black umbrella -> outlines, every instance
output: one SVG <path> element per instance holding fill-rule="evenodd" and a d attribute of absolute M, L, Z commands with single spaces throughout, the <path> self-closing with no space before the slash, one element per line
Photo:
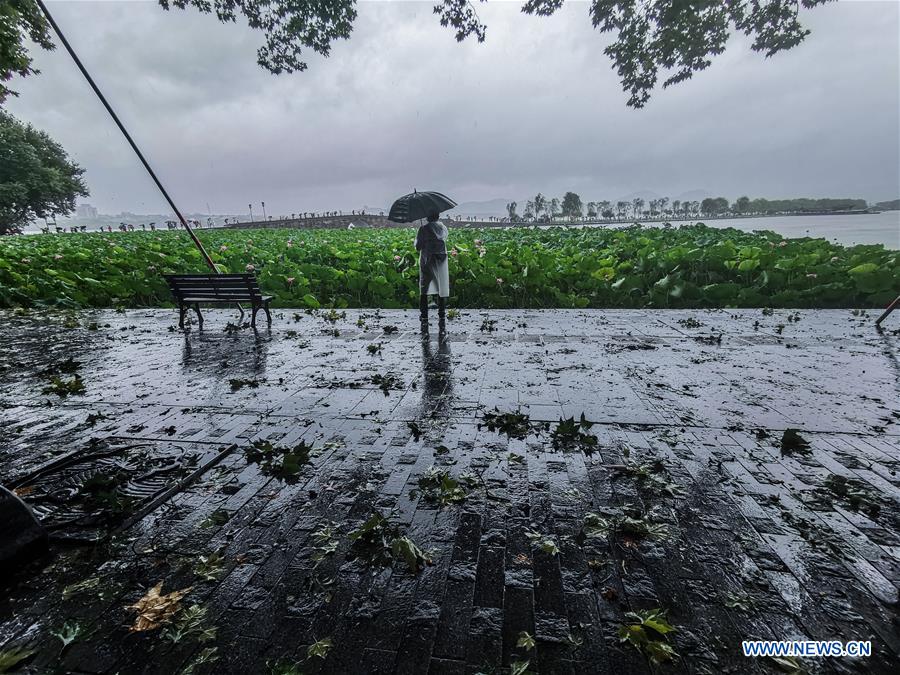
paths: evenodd
<path fill-rule="evenodd" d="M 457 206 L 456 202 L 441 193 L 431 191 L 421 192 L 415 191 L 396 200 L 391 207 L 388 218 L 393 222 L 408 223 L 424 218 L 429 211 L 435 210 L 439 213 L 449 210 Z"/>

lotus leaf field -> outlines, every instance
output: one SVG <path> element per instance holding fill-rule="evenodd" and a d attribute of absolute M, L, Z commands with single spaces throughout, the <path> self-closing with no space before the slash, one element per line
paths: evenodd
<path fill-rule="evenodd" d="M 717 229 L 700 224 L 682 227 L 568 228 L 451 229 L 449 242 L 452 303 L 461 307 L 508 308 L 660 307 L 681 308 L 710 307 L 878 307 L 889 303 L 900 289 L 900 252 L 876 244 L 845 247 L 819 239 L 784 239 L 776 233 Z M 204 230 L 198 234 L 221 272 L 257 272 L 263 291 L 274 296 L 273 307 L 416 307 L 417 263 L 411 228 L 359 230 Z M 170 305 L 172 301 L 161 273 L 204 273 L 208 268 L 184 231 L 15 236 L 0 239 L 0 306 L 139 307 Z"/>

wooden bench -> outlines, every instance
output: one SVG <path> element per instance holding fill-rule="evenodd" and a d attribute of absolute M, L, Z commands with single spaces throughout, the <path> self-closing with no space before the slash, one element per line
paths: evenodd
<path fill-rule="evenodd" d="M 269 326 L 271 323 L 271 315 L 268 307 L 273 296 L 263 296 L 255 274 L 191 274 L 187 275 L 163 275 L 167 282 L 172 293 L 179 305 L 179 327 L 183 329 L 185 314 L 191 306 L 196 313 L 201 329 L 204 321 L 198 305 L 203 304 L 238 304 L 241 320 L 245 314 L 239 303 L 249 303 L 252 309 L 251 326 L 255 328 L 257 312 L 261 309 L 265 312 Z"/>

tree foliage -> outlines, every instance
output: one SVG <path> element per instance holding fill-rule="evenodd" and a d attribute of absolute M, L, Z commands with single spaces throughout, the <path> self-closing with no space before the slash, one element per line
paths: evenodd
<path fill-rule="evenodd" d="M 615 33 L 614 41 L 603 51 L 611 58 L 625 91 L 629 94 L 628 105 L 637 108 L 645 106 L 659 80 L 661 71 L 666 72 L 663 88 L 682 81 L 711 65 L 711 58 L 724 52 L 727 41 L 733 32 L 742 32 L 753 40 L 750 48 L 768 57 L 798 45 L 809 33 L 798 20 L 800 7 L 808 9 L 831 0 L 649 0 L 591 0 L 590 15 L 593 26 L 603 33 Z M 434 8 L 436 13 L 449 17 L 460 41 L 472 34 L 483 42 L 486 29 L 469 2 L 462 0 L 444 0 Z M 562 6 L 565 0 L 526 0 L 521 12 L 539 16 L 551 16 Z"/>
<path fill-rule="evenodd" d="M 34 0 L 0 0 L 0 104 L 8 97 L 18 95 L 4 84 L 16 76 L 25 76 L 38 73 L 33 67 L 25 42 L 26 38 L 45 49 L 52 50 L 54 46 L 49 36 L 49 25 Z"/>
<path fill-rule="evenodd" d="M 565 193 L 561 203 L 561 207 L 562 215 L 572 219 L 581 218 L 583 214 L 583 206 L 581 197 L 577 194 L 571 191 Z"/>
<path fill-rule="evenodd" d="M 781 213 L 804 212 L 808 213 L 817 212 L 824 213 L 866 209 L 868 205 L 866 200 L 858 198 L 822 198 L 818 199 L 802 198 L 796 198 L 777 200 L 770 200 L 762 198 L 756 198 L 747 202 L 745 210 L 754 213 Z"/>
<path fill-rule="evenodd" d="M 84 170 L 68 158 L 62 147 L 45 133 L 19 121 L 4 111 L 0 110 L 0 234 L 16 233 L 31 220 L 56 215 L 66 215 L 74 210 L 76 196 L 88 196 L 88 191 L 82 177 Z"/>
<path fill-rule="evenodd" d="M 238 15 L 243 15 L 250 28 L 261 31 L 265 37 L 265 43 L 257 50 L 257 62 L 263 68 L 274 74 L 288 73 L 306 70 L 308 66 L 302 56 L 304 48 L 328 57 L 334 40 L 349 38 L 357 14 L 356 0 L 159 0 L 159 4 L 167 10 L 173 7 L 180 9 L 192 7 L 203 13 L 215 13 L 221 22 L 236 22 Z"/>
<path fill-rule="evenodd" d="M 710 65 L 712 57 L 723 52 L 730 34 L 738 31 L 752 38 L 752 49 L 770 56 L 798 45 L 809 33 L 799 21 L 800 8 L 811 8 L 830 0 L 677 0 L 591 0 L 589 13 L 593 26 L 601 32 L 615 35 L 606 50 L 629 96 L 628 105 L 637 108 L 645 106 L 662 75 L 664 88 L 687 79 Z M 158 0 L 163 9 L 192 7 L 203 13 L 214 14 L 221 22 L 235 22 L 242 16 L 250 27 L 262 33 L 264 42 L 257 52 L 259 66 L 275 74 L 306 70 L 305 49 L 328 57 L 333 41 L 349 38 L 357 13 L 355 0 Z M 24 76 L 35 73 L 25 42 L 27 38 L 46 49 L 52 49 L 48 26 L 34 0 L 0 0 L 0 103 L 12 92 L 2 84 L 16 75 Z M 458 42 L 471 36 L 483 43 L 487 29 L 470 0 L 440 0 L 433 8 L 441 24 L 454 30 Z M 564 0 L 527 0 L 520 10 L 529 15 L 550 16 L 562 6 Z"/>
<path fill-rule="evenodd" d="M 549 214 L 551 219 L 556 217 L 560 212 L 560 200 L 555 197 L 550 200 L 549 205 Z"/>
<path fill-rule="evenodd" d="M 727 199 L 722 197 L 716 198 L 706 198 L 701 201 L 701 209 L 704 214 L 711 215 L 718 215 L 727 212 L 730 204 Z"/>
<path fill-rule="evenodd" d="M 637 108 L 645 105 L 659 80 L 661 71 L 665 71 L 664 88 L 691 78 L 693 74 L 711 65 L 711 58 L 724 52 L 727 40 L 735 30 L 752 38 L 752 49 L 768 57 L 798 45 L 809 33 L 799 21 L 799 7 L 810 8 L 830 0 L 685 0 L 648 0 L 640 3 L 629 0 L 593 0 L 590 12 L 593 25 L 602 32 L 615 32 L 616 38 L 604 51 L 612 60 L 625 91 L 629 93 L 628 105 Z M 558 5 L 560 0 L 531 0 L 541 5 Z"/>
<path fill-rule="evenodd" d="M 484 42 L 486 35 L 486 27 L 480 20 L 470 0 L 443 0 L 433 8 L 433 13 L 439 16 L 441 25 L 445 27 L 452 27 L 455 31 L 456 40 L 461 42 L 471 35 L 475 36 L 478 42 Z"/>
<path fill-rule="evenodd" d="M 573 192 L 566 192 L 561 201 L 556 198 L 548 198 L 540 193 L 532 200 L 527 201 L 522 217 L 512 219 L 529 222 L 547 222 L 558 214 L 571 221 L 578 221 L 586 215 L 589 220 L 599 217 L 607 220 L 633 218 L 636 222 L 644 219 L 687 218 L 704 216 L 711 217 L 725 217 L 731 215 L 769 215 L 799 213 L 838 213 L 868 208 L 867 201 L 857 198 L 796 198 L 773 200 L 741 196 L 732 203 L 725 197 L 708 197 L 701 201 L 673 200 L 665 196 L 647 200 L 637 197 L 629 201 L 621 200 L 615 203 L 607 200 L 582 202 L 581 197 Z M 890 204 L 886 202 L 881 208 L 889 208 Z"/>

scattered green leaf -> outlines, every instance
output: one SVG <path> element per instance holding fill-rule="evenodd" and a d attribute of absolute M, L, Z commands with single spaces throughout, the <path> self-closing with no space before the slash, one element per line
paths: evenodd
<path fill-rule="evenodd" d="M 309 658 L 316 657 L 323 659 L 325 659 L 333 646 L 332 640 L 329 636 L 320 640 L 318 640 L 309 646 L 307 650 L 307 654 Z"/>
<path fill-rule="evenodd" d="M 205 581 L 217 581 L 221 579 L 224 573 L 225 563 L 225 559 L 219 551 L 215 551 L 207 555 L 198 556 L 197 561 L 193 568 L 193 573 Z"/>
<path fill-rule="evenodd" d="M 208 608 L 195 604 L 178 611 L 172 622 L 163 633 L 163 637 L 175 644 L 185 641 L 190 641 L 200 643 L 207 642 L 215 639 L 217 631 L 216 627 L 208 625 L 207 620 Z"/>
<path fill-rule="evenodd" d="M 588 432 L 594 423 L 586 421 L 585 414 L 581 413 L 579 421 L 575 421 L 574 417 L 560 420 L 550 435 L 554 449 L 561 450 L 578 449 L 586 455 L 591 455 L 596 451 L 598 443 L 597 437 Z"/>
<path fill-rule="evenodd" d="M 518 412 L 509 412 L 501 413 L 496 407 L 493 411 L 484 413 L 481 423 L 478 424 L 478 429 L 485 427 L 490 431 L 505 434 L 510 438 L 523 439 L 530 433 L 530 419 L 528 415 Z"/>
<path fill-rule="evenodd" d="M 625 616 L 628 622 L 622 625 L 619 630 L 620 641 L 630 644 L 641 652 L 655 665 L 670 661 L 679 656 L 668 641 L 668 634 L 676 630 L 667 620 L 664 610 L 658 609 L 634 612 L 627 612 Z"/>
<path fill-rule="evenodd" d="M 37 653 L 38 650 L 23 646 L 12 646 L 0 650 L 0 673 L 6 673 L 10 672 L 16 667 L 23 664 L 29 659 Z"/>
<path fill-rule="evenodd" d="M 249 462 L 259 464 L 261 473 L 281 479 L 290 484 L 296 482 L 303 466 L 310 462 L 313 447 L 302 440 L 292 447 L 276 446 L 269 441 L 256 440 L 249 448 L 245 448 L 245 456 Z"/>
<path fill-rule="evenodd" d="M 530 635 L 527 631 L 523 631 L 519 633 L 517 642 L 516 644 L 517 648 L 523 648 L 527 651 L 531 651 L 536 647 L 536 643 L 534 637 Z"/>
<path fill-rule="evenodd" d="M 205 519 L 200 523 L 200 527 L 206 528 L 215 526 L 220 527 L 228 523 L 231 517 L 231 513 L 225 509 L 217 508 Z"/>
<path fill-rule="evenodd" d="M 530 531 L 530 530 L 525 533 L 531 544 L 543 552 L 553 556 L 558 555 L 560 551 L 555 540 L 551 537 L 542 534 L 536 531 Z"/>
<path fill-rule="evenodd" d="M 55 394 L 62 398 L 65 398 L 70 395 L 74 395 L 83 394 L 86 390 L 84 383 L 80 376 L 76 374 L 74 377 L 68 380 L 64 380 L 57 376 L 50 377 L 50 384 L 41 391 L 45 394 Z"/>
<path fill-rule="evenodd" d="M 219 659 L 218 648 L 214 646 L 204 648 L 196 655 L 180 673 L 180 675 L 194 675 L 199 667 L 215 662 Z"/>
<path fill-rule="evenodd" d="M 437 504 L 442 507 L 450 504 L 461 503 L 467 498 L 468 493 L 467 488 L 472 488 L 475 479 L 467 476 L 462 476 L 458 479 L 453 478 L 447 470 L 431 467 L 418 479 L 418 492 L 426 501 Z"/>
<path fill-rule="evenodd" d="M 784 455 L 790 455 L 795 453 L 800 454 L 810 454 L 810 443 L 800 436 L 797 429 L 789 428 L 784 431 L 780 444 L 781 452 Z"/>
<path fill-rule="evenodd" d="M 87 630 L 79 621 L 73 618 L 68 618 L 59 629 L 50 631 L 50 634 L 59 639 L 62 644 L 62 649 L 66 649 L 71 644 L 77 640 L 87 635 Z"/>

